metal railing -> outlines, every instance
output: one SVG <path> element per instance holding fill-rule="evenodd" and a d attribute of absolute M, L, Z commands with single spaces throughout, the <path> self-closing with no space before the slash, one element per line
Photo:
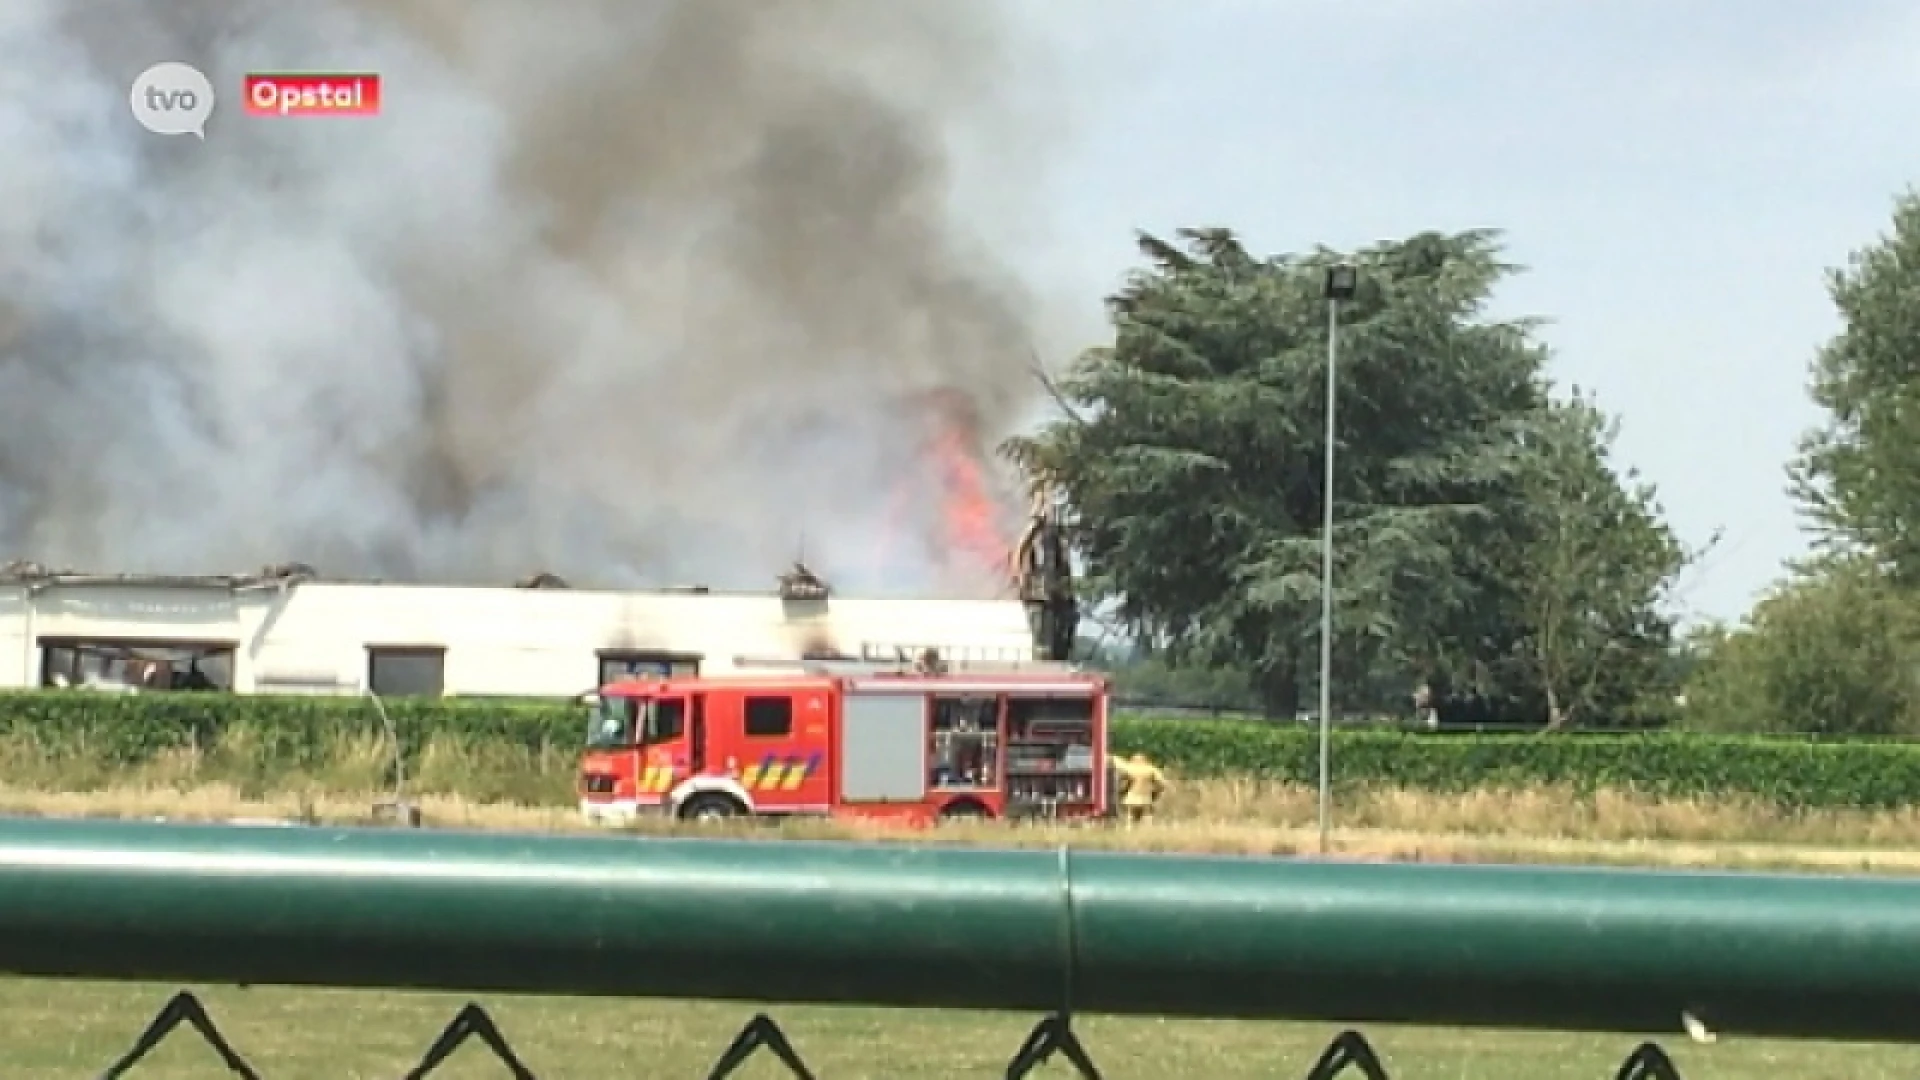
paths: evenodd
<path fill-rule="evenodd" d="M 1398 864 L 865 844 L 518 835 L 421 830 L 215 826 L 114 821 L 0 820 L 0 974 L 192 984 L 291 985 L 989 1010 L 1042 1017 L 1006 1065 L 1015 1079 L 1057 1055 L 1091 1079 L 1102 1074 L 1074 1031 L 1074 1017 L 1098 1014 L 1607 1032 L 1653 1039 L 1671 1031 L 1920 1043 L 1912 994 L 1920 979 L 1920 881 L 1891 878 Z M 209 1040 L 236 1075 L 259 1075 L 221 1035 L 197 999 L 178 994 L 106 1077 L 120 1076 L 183 1024 Z M 460 1010 L 409 1075 L 422 1076 L 475 1040 L 524 1076 L 534 1075 L 478 1004 Z M 772 1053 L 797 1076 L 811 1075 L 791 1040 L 766 1012 L 744 1026 L 708 1075 L 725 1077 L 755 1053 Z M 1381 1060 L 1357 1029 L 1337 1037 L 1306 1076 L 1386 1078 Z M 1620 1066 L 1622 1080 L 1672 1080 L 1679 1070 L 1649 1041 Z"/>

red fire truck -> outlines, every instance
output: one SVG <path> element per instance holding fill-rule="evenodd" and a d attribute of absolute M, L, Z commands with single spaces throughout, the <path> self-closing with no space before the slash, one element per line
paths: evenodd
<path fill-rule="evenodd" d="M 1106 679 L 1072 670 L 929 673 L 894 670 L 847 671 L 811 665 L 794 674 L 629 679 L 604 686 L 594 695 L 579 782 L 582 814 L 592 823 L 616 823 L 645 813 L 700 820 L 750 815 L 805 815 L 874 818 L 921 825 L 941 818 L 1093 817 L 1107 814 L 1113 783 L 1108 756 Z"/>

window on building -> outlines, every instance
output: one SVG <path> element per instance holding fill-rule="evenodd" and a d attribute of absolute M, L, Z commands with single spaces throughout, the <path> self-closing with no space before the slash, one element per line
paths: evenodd
<path fill-rule="evenodd" d="M 233 684 L 235 646 L 230 643 L 158 642 L 102 639 L 41 638 L 41 684 L 46 687 L 148 691 L 230 691 Z"/>
<path fill-rule="evenodd" d="M 793 729 L 793 702 L 789 696 L 772 697 L 747 697 L 744 702 L 744 734 L 751 738 L 773 738 L 789 736 Z"/>
<path fill-rule="evenodd" d="M 440 697 L 445 693 L 445 649 L 438 647 L 390 647 L 368 646 L 368 684 L 373 693 L 381 698 L 416 697 Z"/>
<path fill-rule="evenodd" d="M 598 671 L 596 687 L 632 678 L 675 677 L 698 675 L 700 666 L 700 655 L 654 650 L 602 650 L 597 653 Z"/>

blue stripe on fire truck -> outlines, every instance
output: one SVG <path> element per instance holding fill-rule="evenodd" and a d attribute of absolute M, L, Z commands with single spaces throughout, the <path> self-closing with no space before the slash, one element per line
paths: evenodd
<path fill-rule="evenodd" d="M 798 756 L 789 759 L 782 785 L 783 790 L 796 790 L 810 777 L 819 766 L 822 755 L 817 751 L 802 761 Z"/>

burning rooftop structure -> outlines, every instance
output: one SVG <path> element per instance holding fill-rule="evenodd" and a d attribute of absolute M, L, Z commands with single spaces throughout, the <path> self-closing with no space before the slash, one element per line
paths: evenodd
<path fill-rule="evenodd" d="M 1052 496 L 1043 486 L 1034 491 L 1023 509 L 1012 478 L 994 469 L 988 434 L 972 401 L 963 393 L 950 389 L 921 394 L 912 401 L 914 415 L 926 418 L 919 455 L 924 467 L 911 471 L 894 495 L 895 511 L 889 518 L 899 524 L 912 507 L 914 534 L 941 571 L 944 588 L 955 593 L 1018 597 L 1028 610 L 1036 642 L 1054 659 L 1068 658 L 1079 622 L 1066 536 Z"/>
<path fill-rule="evenodd" d="M 978 410 L 963 392 L 941 390 L 914 395 L 905 402 L 903 412 L 912 419 L 913 440 L 906 468 L 895 470 L 877 561 L 884 567 L 906 562 L 936 567 L 939 590 L 957 595 L 1007 596 L 1014 590 L 1008 562 L 1019 536 L 1019 505 L 1008 479 L 996 475 Z"/>

